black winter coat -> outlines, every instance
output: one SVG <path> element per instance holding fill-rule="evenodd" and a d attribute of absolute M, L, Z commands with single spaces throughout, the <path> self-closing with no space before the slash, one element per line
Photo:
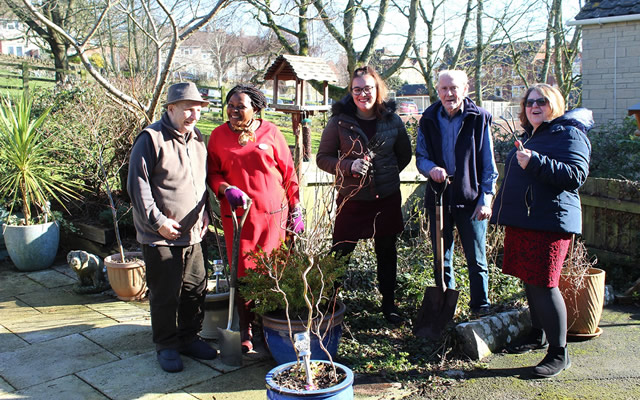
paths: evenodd
<path fill-rule="evenodd" d="M 412 153 L 410 141 L 403 122 L 395 112 L 395 102 L 385 102 L 386 110 L 377 121 L 377 135 L 383 138 L 383 144 L 375 149 L 375 155 L 372 160 L 372 166 L 365 177 L 358 176 L 354 177 L 351 172 L 351 166 L 356 159 L 363 158 L 368 151 L 369 140 L 358 124 L 356 117 L 356 107 L 350 94 L 332 106 L 332 116 L 323 132 L 316 158 L 316 162 L 319 168 L 336 176 L 336 184 L 340 194 L 350 199 L 369 201 L 379 198 L 384 198 L 398 191 L 400 187 L 399 173 L 410 163 Z"/>

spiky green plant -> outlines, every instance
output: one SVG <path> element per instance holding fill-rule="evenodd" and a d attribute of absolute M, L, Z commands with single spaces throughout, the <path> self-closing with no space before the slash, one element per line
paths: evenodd
<path fill-rule="evenodd" d="M 70 178 L 70 168 L 60 161 L 61 146 L 54 141 L 52 136 L 47 137 L 39 129 L 48 116 L 50 109 L 45 110 L 37 119 L 32 116 L 32 100 L 26 93 L 14 103 L 9 97 L 3 97 L 0 103 L 0 162 L 3 168 L 3 174 L 0 178 L 0 196 L 11 200 L 11 212 L 20 199 L 25 219 L 25 224 L 29 225 L 32 221 L 32 206 L 37 207 L 41 214 L 46 215 L 50 212 L 48 202 L 50 198 L 62 204 L 62 198 L 79 198 L 77 190 L 82 186 Z"/>

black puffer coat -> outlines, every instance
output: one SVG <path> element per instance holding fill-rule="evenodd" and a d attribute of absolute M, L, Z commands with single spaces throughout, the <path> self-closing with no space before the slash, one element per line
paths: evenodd
<path fill-rule="evenodd" d="M 365 177 L 358 176 L 354 177 L 351 172 L 351 166 L 356 159 L 363 158 L 368 150 L 369 140 L 358 124 L 356 117 L 356 107 L 350 94 L 332 106 L 332 116 L 323 132 L 316 159 L 319 168 L 336 176 L 336 184 L 340 193 L 349 199 L 368 201 L 386 197 L 398 191 L 400 187 L 399 173 L 407 166 L 411 159 L 412 153 L 410 141 L 403 122 L 395 112 L 395 102 L 385 102 L 386 110 L 377 122 L 377 131 L 376 135 L 384 139 L 383 144 L 375 149 L 375 155 L 372 160 L 372 166 Z"/>

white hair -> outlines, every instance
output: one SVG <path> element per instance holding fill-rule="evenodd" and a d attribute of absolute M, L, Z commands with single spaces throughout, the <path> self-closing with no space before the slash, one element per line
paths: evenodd
<path fill-rule="evenodd" d="M 466 73 L 462 70 L 441 70 L 438 75 L 438 86 L 443 77 L 448 77 L 456 81 L 462 87 L 468 86 L 468 77 Z"/>

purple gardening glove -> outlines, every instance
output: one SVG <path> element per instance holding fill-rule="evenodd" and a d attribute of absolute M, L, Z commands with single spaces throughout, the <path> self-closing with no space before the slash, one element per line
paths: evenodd
<path fill-rule="evenodd" d="M 250 198 L 241 190 L 235 186 L 230 186 L 225 189 L 224 194 L 232 209 L 234 210 L 239 207 L 246 208 L 247 202 Z"/>
<path fill-rule="evenodd" d="M 304 230 L 304 219 L 302 207 L 299 204 L 290 210 L 288 218 L 288 229 L 296 234 L 301 234 Z"/>

